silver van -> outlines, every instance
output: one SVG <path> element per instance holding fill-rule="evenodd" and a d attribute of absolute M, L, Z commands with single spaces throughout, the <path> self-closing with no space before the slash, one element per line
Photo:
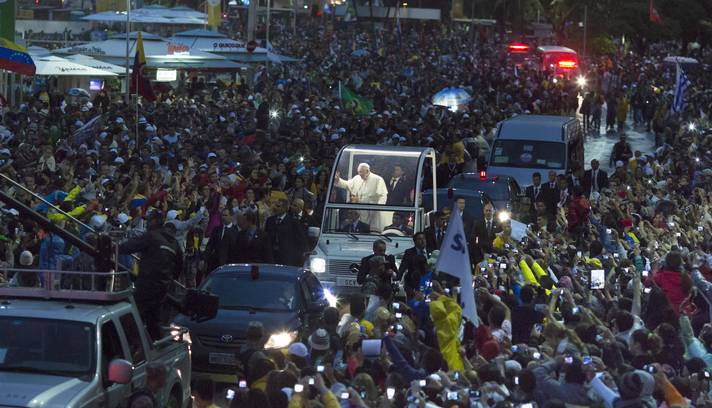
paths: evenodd
<path fill-rule="evenodd" d="M 584 155 L 584 134 L 580 122 L 574 117 L 539 115 L 519 115 L 499 123 L 487 167 L 487 173 L 513 177 L 521 187 L 531 185 L 533 173 L 540 172 L 545 179 L 547 171 L 552 170 L 559 174 L 564 174 L 575 165 L 583 165 Z"/>

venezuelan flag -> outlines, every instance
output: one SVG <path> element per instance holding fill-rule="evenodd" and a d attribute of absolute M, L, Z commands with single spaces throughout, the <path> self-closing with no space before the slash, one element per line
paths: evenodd
<path fill-rule="evenodd" d="M 32 59 L 26 50 L 26 49 L 4 38 L 0 38 L 0 69 L 4 69 L 10 71 L 29 76 L 34 76 L 36 71 L 35 65 Z"/>
<path fill-rule="evenodd" d="M 133 198 L 129 203 L 129 208 L 132 208 L 131 209 L 143 206 L 147 201 L 146 197 L 140 194 L 136 194 Z"/>
<path fill-rule="evenodd" d="M 131 92 L 139 95 L 150 101 L 155 101 L 156 97 L 152 89 L 150 80 L 144 75 L 143 70 L 146 65 L 146 61 L 141 31 L 138 35 L 136 42 L 136 50 L 130 87 Z"/>

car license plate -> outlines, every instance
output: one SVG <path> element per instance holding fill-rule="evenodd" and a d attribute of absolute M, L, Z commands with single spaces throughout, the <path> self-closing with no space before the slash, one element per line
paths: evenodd
<path fill-rule="evenodd" d="M 336 286 L 343 287 L 357 287 L 359 286 L 357 282 L 356 278 L 341 278 L 337 277 L 336 282 Z"/>
<path fill-rule="evenodd" d="M 209 363 L 212 364 L 224 365 L 235 366 L 237 365 L 235 354 L 229 353 L 214 353 L 210 352 L 209 355 Z"/>

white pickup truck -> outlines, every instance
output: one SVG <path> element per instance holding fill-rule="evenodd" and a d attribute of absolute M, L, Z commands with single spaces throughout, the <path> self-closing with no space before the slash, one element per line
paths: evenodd
<path fill-rule="evenodd" d="M 0 285 L 0 406 L 19 407 L 65 408 L 94 407 L 128 407 L 133 399 L 152 395 L 160 407 L 182 408 L 189 407 L 191 402 L 190 382 L 191 372 L 189 341 L 183 339 L 182 330 L 178 329 L 170 336 L 155 342 L 150 341 L 127 284 L 120 290 L 110 289 L 120 286 L 119 282 L 128 282 L 128 276 L 118 273 L 86 273 L 74 278 L 105 282 L 106 290 L 63 290 L 58 283 L 66 280 L 68 272 L 44 272 L 45 287 L 14 287 Z M 163 373 L 158 376 L 152 375 L 156 370 Z M 23 273 L 38 273 L 36 270 Z"/>

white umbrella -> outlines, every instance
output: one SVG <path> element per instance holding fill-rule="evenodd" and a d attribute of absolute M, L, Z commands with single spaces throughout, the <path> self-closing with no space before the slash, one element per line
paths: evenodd
<path fill-rule="evenodd" d="M 116 76 L 117 74 L 107 71 L 97 69 L 66 60 L 68 59 L 53 56 L 45 56 L 33 59 L 36 66 L 36 75 L 45 76 L 88 76 L 99 77 Z"/>
<path fill-rule="evenodd" d="M 462 88 L 449 87 L 443 89 L 434 95 L 432 101 L 433 105 L 449 107 L 452 110 L 456 110 L 461 105 L 467 104 L 472 98 L 468 92 Z"/>
<path fill-rule="evenodd" d="M 114 73 L 118 75 L 123 75 L 127 72 L 124 67 L 99 60 L 92 57 L 80 54 L 76 54 L 67 56 L 66 59 L 79 64 L 92 68 L 100 70 Z"/>

